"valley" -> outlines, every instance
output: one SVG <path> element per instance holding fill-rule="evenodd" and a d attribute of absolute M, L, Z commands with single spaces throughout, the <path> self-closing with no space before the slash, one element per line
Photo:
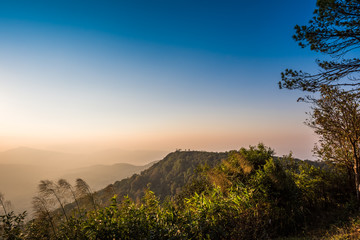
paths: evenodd
<path fill-rule="evenodd" d="M 32 212 L 31 207 L 32 197 L 36 194 L 37 186 L 40 181 L 45 179 L 56 180 L 62 178 L 66 179 L 73 184 L 77 178 L 82 178 L 91 186 L 94 191 L 101 189 L 114 182 L 131 176 L 148 168 L 155 162 L 163 158 L 165 152 L 159 151 L 133 151 L 111 150 L 103 151 L 92 154 L 75 154 L 49 151 L 27 148 L 18 148 L 3 152 L 0 152 L 0 190 L 12 204 L 12 208 L 17 212 L 26 210 Z"/>

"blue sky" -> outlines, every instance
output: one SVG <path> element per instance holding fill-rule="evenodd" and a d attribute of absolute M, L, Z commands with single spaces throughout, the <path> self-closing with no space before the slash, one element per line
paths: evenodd
<path fill-rule="evenodd" d="M 280 72 L 289 67 L 314 70 L 314 60 L 321 56 L 299 47 L 292 39 L 294 25 L 307 23 L 315 7 L 315 1 L 305 0 L 247 1 L 86 1 L 0 1 L 0 110 L 4 115 L 0 121 L 0 148 L 4 149 L 23 145 L 42 148 L 61 149 L 61 146 L 87 146 L 93 148 L 159 149 L 171 151 L 178 148 L 220 151 L 234 149 L 262 142 L 274 148 L 279 155 L 293 151 L 296 157 L 311 158 L 311 149 L 316 139 L 311 130 L 303 124 L 309 106 L 295 102 L 302 93 L 278 89 L 277 83 L 280 79 Z"/>

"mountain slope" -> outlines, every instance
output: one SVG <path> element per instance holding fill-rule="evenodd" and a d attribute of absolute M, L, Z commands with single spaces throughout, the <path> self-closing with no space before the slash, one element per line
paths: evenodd
<path fill-rule="evenodd" d="M 163 199 L 167 196 L 174 195 L 179 192 L 184 185 L 189 181 L 197 166 L 206 164 L 212 167 L 219 163 L 223 159 L 227 157 L 227 153 L 206 152 L 200 151 L 177 151 L 167 155 L 165 158 L 139 174 L 136 174 L 129 178 L 118 181 L 112 185 L 98 192 L 98 196 L 102 202 L 106 201 L 110 198 L 110 194 L 114 192 L 120 197 L 127 195 L 133 199 L 138 200 L 143 196 L 144 189 L 149 185 L 151 190 L 161 199 Z M 109 191 L 109 187 L 113 187 L 113 191 Z"/>

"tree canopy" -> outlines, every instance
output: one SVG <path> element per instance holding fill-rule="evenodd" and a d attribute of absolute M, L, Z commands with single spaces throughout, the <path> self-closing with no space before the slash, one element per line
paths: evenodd
<path fill-rule="evenodd" d="M 355 180 L 355 188 L 358 201 L 360 201 L 360 147 L 360 98 L 359 94 L 342 90 L 335 88 L 327 87 L 323 86 L 321 90 L 321 98 L 317 99 L 313 99 L 313 110 L 307 123 L 320 137 L 319 145 L 315 147 L 315 153 L 322 159 L 336 164 L 341 167 L 345 167 L 351 175 L 350 177 L 354 176 Z"/>
<path fill-rule="evenodd" d="M 360 68 L 360 59 L 356 57 L 345 58 L 347 54 L 354 51 L 360 47 L 360 0 L 318 0 L 316 9 L 313 17 L 306 26 L 295 25 L 296 34 L 292 37 L 304 48 L 309 46 L 312 51 L 320 52 L 332 57 L 332 61 L 324 60 L 315 60 L 319 68 L 319 73 L 308 73 L 301 70 L 286 69 L 281 75 L 282 79 L 279 83 L 279 88 L 296 89 L 312 92 L 319 91 L 323 85 L 347 88 L 347 90 L 360 90 L 360 78 L 359 74 Z"/>

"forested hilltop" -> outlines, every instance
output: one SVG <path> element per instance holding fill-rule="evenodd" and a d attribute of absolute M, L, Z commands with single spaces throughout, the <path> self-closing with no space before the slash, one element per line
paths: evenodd
<path fill-rule="evenodd" d="M 199 173 L 205 169 L 216 167 L 222 160 L 227 159 L 229 154 L 232 154 L 232 151 L 228 152 L 216 152 L 196 151 L 186 150 L 184 151 L 178 150 L 169 154 L 162 160 L 158 162 L 149 168 L 141 172 L 141 174 L 135 174 L 131 177 L 118 181 L 104 189 L 97 192 L 97 195 L 101 202 L 107 202 L 112 196 L 110 195 L 116 193 L 119 197 L 128 196 L 137 202 L 145 195 L 144 189 L 150 188 L 162 202 L 165 198 L 172 198 L 183 193 L 183 187 L 193 181 Z M 322 162 L 315 162 L 306 160 L 309 164 L 320 167 L 324 167 L 326 165 Z M 295 162 L 302 161 L 298 159 L 294 159 Z M 273 158 L 282 159 L 277 157 Z"/>
<path fill-rule="evenodd" d="M 1 196 L 1 204 L 6 214 L 1 215 L 1 236 L 5 239 L 269 239 L 294 235 L 301 236 L 306 232 L 344 220 L 356 210 L 356 199 L 348 172 L 344 169 L 334 166 L 295 160 L 291 156 L 275 157 L 273 150 L 262 144 L 226 153 L 214 153 L 190 151 L 178 151 L 170 154 L 153 166 L 140 174 L 116 183 L 97 193 L 93 193 L 86 183 L 79 179 L 74 188 L 64 180 L 59 182 L 43 181 L 39 186 L 40 194 L 33 199 L 36 214 L 32 220 L 25 224 L 23 220 L 24 214 L 17 215 L 7 209 L 3 196 Z M 102 206 L 104 195 L 112 196 L 107 206 Z M 128 188 L 133 197 L 123 196 Z M 66 205 L 71 199 L 75 203 Z"/>
<path fill-rule="evenodd" d="M 126 195 L 135 200 L 138 201 L 144 196 L 144 189 L 149 188 L 162 200 L 168 196 L 174 196 L 181 191 L 182 187 L 193 177 L 194 171 L 198 166 L 205 165 L 209 167 L 213 167 L 221 162 L 221 160 L 227 157 L 228 153 L 223 153 L 199 151 L 185 151 L 177 150 L 177 151 L 169 154 L 162 160 L 145 170 L 140 173 L 142 174 L 135 174 L 131 177 L 116 182 L 105 189 L 98 192 L 100 198 L 104 200 L 109 200 L 111 196 L 109 196 L 109 189 L 111 194 L 115 193 L 119 196 L 123 196 Z"/>

